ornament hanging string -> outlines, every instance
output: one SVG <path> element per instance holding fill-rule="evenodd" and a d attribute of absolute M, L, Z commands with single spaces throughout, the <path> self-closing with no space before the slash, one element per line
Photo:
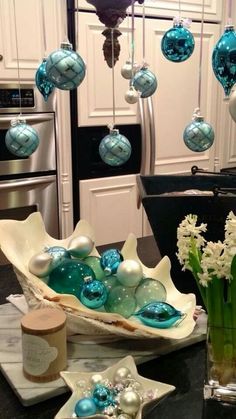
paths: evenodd
<path fill-rule="evenodd" d="M 134 0 L 132 0 L 131 11 L 132 16 L 131 27 L 131 63 L 132 71 L 131 84 L 132 86 L 132 82 L 134 74 L 134 49 L 135 51 L 134 43 Z"/>
<path fill-rule="evenodd" d="M 75 26 L 77 26 L 76 29 L 76 41 L 75 50 L 79 51 L 79 0 L 77 0 L 76 3 L 77 18 L 76 21 L 77 25 Z"/>
<path fill-rule="evenodd" d="M 181 0 L 179 0 L 178 6 L 179 12 L 179 20 L 181 17 Z"/>
<path fill-rule="evenodd" d="M 145 7 L 143 2 L 142 20 L 142 26 L 143 38 L 142 42 L 143 40 L 143 46 L 142 44 L 143 50 L 143 65 L 147 64 L 146 63 L 146 50 L 145 33 Z"/>
<path fill-rule="evenodd" d="M 127 42 L 128 46 L 127 44 L 128 50 L 128 59 L 130 62 L 131 58 L 131 55 L 132 45 L 130 41 L 130 14 L 128 8 L 127 11 Z"/>
<path fill-rule="evenodd" d="M 231 26 L 232 24 L 232 0 L 228 0 L 228 18 L 227 25 Z"/>
<path fill-rule="evenodd" d="M 111 39 L 112 57 L 112 93 L 113 111 L 113 122 L 112 126 L 109 126 L 110 129 L 114 129 L 115 125 L 115 85 L 114 68 L 114 64 L 115 66 L 114 59 L 114 30 L 112 27 L 111 32 Z"/>
<path fill-rule="evenodd" d="M 69 43 L 67 27 L 67 1 L 65 0 L 63 2 L 63 8 L 61 10 L 61 23 L 62 23 L 61 27 L 63 28 L 64 36 L 64 43 Z"/>
<path fill-rule="evenodd" d="M 19 56 L 18 41 L 17 30 L 16 13 L 16 9 L 15 0 L 13 1 L 13 5 L 14 18 L 15 34 L 16 52 L 17 64 L 18 82 L 19 100 L 19 116 L 21 116 L 21 109 L 22 105 L 21 90 L 20 75 L 19 60 Z"/>
<path fill-rule="evenodd" d="M 45 59 L 47 56 L 47 50 L 46 35 L 46 31 L 45 18 L 44 1 L 45 0 L 41 0 L 41 16 L 42 20 L 43 36 L 43 40 L 44 54 Z"/>
<path fill-rule="evenodd" d="M 203 34 L 204 18 L 204 14 L 205 0 L 203 0 L 202 3 L 202 9 L 201 24 L 200 43 L 199 63 L 199 74 L 198 93 L 198 107 L 195 111 L 196 114 L 200 114 L 201 104 L 201 95 L 202 77 L 202 68 L 203 50 Z"/>

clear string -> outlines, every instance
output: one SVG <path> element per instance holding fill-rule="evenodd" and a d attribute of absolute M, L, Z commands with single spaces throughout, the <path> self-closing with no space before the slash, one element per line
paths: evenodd
<path fill-rule="evenodd" d="M 21 94 L 21 89 L 20 76 L 19 59 L 18 42 L 17 30 L 16 13 L 16 9 L 15 0 L 13 0 L 13 7 L 14 17 L 15 35 L 16 51 L 17 65 L 18 81 L 19 99 L 19 106 L 20 116 L 21 114 L 22 101 Z"/>
<path fill-rule="evenodd" d="M 76 24 L 77 22 L 76 29 L 76 41 L 75 50 L 79 51 L 79 0 L 76 0 L 77 17 Z"/>
<path fill-rule="evenodd" d="M 114 68 L 114 64 L 115 66 L 114 59 L 114 30 L 112 27 L 111 32 L 111 39 L 112 57 L 112 92 L 113 110 L 113 129 L 115 125 L 115 85 Z"/>
<path fill-rule="evenodd" d="M 131 63 L 132 73 L 131 82 L 132 82 L 134 74 L 134 49 L 135 51 L 134 42 L 134 1 L 132 0 L 131 13 L 132 17 L 131 24 Z"/>
<path fill-rule="evenodd" d="M 131 51 L 130 35 L 130 17 L 128 9 L 127 10 L 127 35 L 128 57 L 129 62 L 131 59 L 131 53 L 130 49 Z"/>
<path fill-rule="evenodd" d="M 230 26 L 232 25 L 232 0 L 228 0 L 228 18 L 227 25 L 231 25 Z"/>
<path fill-rule="evenodd" d="M 202 9 L 201 24 L 200 41 L 200 45 L 199 64 L 199 75 L 198 94 L 198 108 L 200 112 L 201 104 L 201 94 L 202 76 L 202 67 L 203 49 L 203 34 L 204 18 L 204 14 L 205 0 L 203 0 L 202 3 Z"/>
<path fill-rule="evenodd" d="M 46 31 L 45 18 L 44 1 L 45 0 L 41 0 L 41 13 L 42 21 L 43 37 L 44 54 L 45 59 L 47 55 L 46 56 L 47 50 L 46 35 Z"/>
<path fill-rule="evenodd" d="M 67 26 L 67 4 L 66 0 L 63 0 L 63 7 L 61 9 L 61 18 L 62 22 L 61 22 L 64 33 L 64 41 L 65 43 L 69 43 L 68 37 Z"/>
<path fill-rule="evenodd" d="M 142 23 L 143 39 L 143 63 L 147 62 L 146 61 L 145 56 L 146 58 L 146 51 L 145 34 L 145 7 L 143 2 L 142 18 Z"/>
<path fill-rule="evenodd" d="M 179 0 L 178 4 L 179 14 L 179 19 L 181 16 L 181 0 Z"/>

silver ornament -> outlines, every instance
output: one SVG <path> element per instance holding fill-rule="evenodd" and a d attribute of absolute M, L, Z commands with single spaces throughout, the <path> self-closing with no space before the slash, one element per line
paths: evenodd
<path fill-rule="evenodd" d="M 122 77 L 124 77 L 126 79 L 131 79 L 133 74 L 132 69 L 132 62 L 129 60 L 128 59 L 121 69 L 121 73 Z"/>
<path fill-rule="evenodd" d="M 129 414 L 133 414 L 137 412 L 139 409 L 141 404 L 141 400 L 140 396 L 136 391 L 132 390 L 127 390 L 122 393 L 120 397 L 120 402 L 119 406 L 121 410 L 125 413 Z"/>
<path fill-rule="evenodd" d="M 95 384 L 101 383 L 101 382 L 103 379 L 102 375 L 100 374 L 95 374 L 92 376 L 91 377 L 90 381 L 92 385 L 97 385 Z"/>
<path fill-rule="evenodd" d="M 50 254 L 46 253 L 37 253 L 36 255 L 32 256 L 29 262 L 28 267 L 29 271 L 33 274 L 40 278 L 41 278 L 45 277 L 49 275 L 52 269 L 52 264 L 53 258 Z"/>
<path fill-rule="evenodd" d="M 235 123 L 236 121 L 236 90 L 234 91 L 233 92 L 230 97 L 229 104 L 229 111 L 231 116 Z"/>
<path fill-rule="evenodd" d="M 129 89 L 125 94 L 125 98 L 126 102 L 130 104 L 134 104 L 137 103 L 138 100 L 140 95 L 139 96 L 139 92 L 132 86 L 131 85 Z"/>
<path fill-rule="evenodd" d="M 127 287 L 133 287 L 137 286 L 143 277 L 143 272 L 142 267 L 140 263 L 134 260 L 128 259 L 125 260 L 119 264 L 117 271 L 117 278 L 119 282 L 123 285 Z"/>
<path fill-rule="evenodd" d="M 113 379 L 115 383 L 122 383 L 123 380 L 127 380 L 126 379 L 131 377 L 131 374 L 129 368 L 125 367 L 119 367 L 115 372 L 114 377 Z"/>
<path fill-rule="evenodd" d="M 80 258 L 84 258 L 88 256 L 91 252 L 94 246 L 94 243 L 90 237 L 84 236 L 80 235 L 82 236 L 75 237 L 70 241 L 68 246 L 68 250 L 71 255 L 72 256 Z"/>

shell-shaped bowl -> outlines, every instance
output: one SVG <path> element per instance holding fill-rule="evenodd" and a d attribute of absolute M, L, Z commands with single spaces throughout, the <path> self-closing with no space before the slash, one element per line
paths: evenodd
<path fill-rule="evenodd" d="M 29 272 L 28 263 L 32 256 L 42 251 L 47 246 L 60 246 L 67 248 L 71 239 L 80 235 L 89 236 L 95 243 L 93 230 L 86 221 L 81 220 L 70 237 L 60 240 L 55 239 L 47 234 L 40 212 L 34 212 L 25 221 L 9 220 L 0 220 L 0 248 L 12 265 L 22 288 L 30 310 L 49 306 L 63 309 L 67 316 L 67 334 L 97 335 L 116 336 L 131 338 L 153 338 L 160 337 L 176 339 L 184 338 L 191 334 L 195 326 L 193 317 L 196 305 L 195 294 L 182 294 L 175 288 L 170 275 L 171 264 L 169 259 L 166 255 L 154 268 L 149 268 L 143 265 L 137 254 L 137 240 L 133 234 L 129 235 L 121 251 L 124 258 L 138 261 L 142 265 L 144 276 L 158 280 L 165 286 L 167 293 L 167 302 L 185 314 L 184 319 L 176 326 L 166 329 L 162 329 L 146 326 L 133 317 L 127 319 L 118 314 L 92 310 L 86 307 L 73 295 L 56 293 L 41 279 Z M 99 256 L 95 246 L 90 255 Z"/>

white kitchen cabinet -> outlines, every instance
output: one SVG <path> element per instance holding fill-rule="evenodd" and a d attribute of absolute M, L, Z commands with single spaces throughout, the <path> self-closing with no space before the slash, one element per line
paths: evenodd
<path fill-rule="evenodd" d="M 15 0 L 16 28 L 14 18 L 14 0 L 0 0 L 0 53 L 1 57 L 0 66 L 1 81 L 18 81 L 18 67 L 17 56 L 16 37 L 17 39 L 20 79 L 26 81 L 33 81 L 35 76 L 35 72 L 43 58 L 45 53 L 44 48 L 43 20 L 42 16 L 41 1 L 37 0 Z M 57 35 L 57 14 L 55 0 L 44 1 L 45 27 L 45 33 L 47 49 L 47 54 L 58 46 Z"/>

